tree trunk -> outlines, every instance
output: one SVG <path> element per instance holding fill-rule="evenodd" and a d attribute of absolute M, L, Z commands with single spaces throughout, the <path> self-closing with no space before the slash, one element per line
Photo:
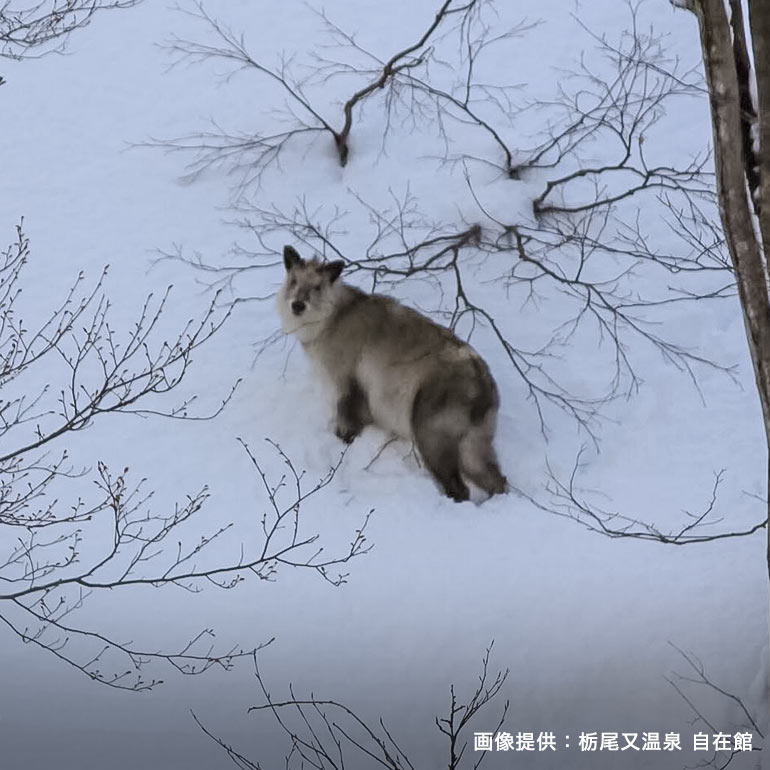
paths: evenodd
<path fill-rule="evenodd" d="M 766 268 L 766 257 L 770 243 L 770 89 L 770 11 L 767 0 L 750 0 L 752 40 L 758 84 L 761 78 L 758 115 L 760 130 L 759 164 L 760 168 L 760 221 L 757 229 L 747 181 L 752 171 L 746 168 L 741 131 L 740 87 L 731 32 L 723 0 L 696 0 L 691 5 L 698 19 L 710 100 L 714 138 L 714 152 L 721 219 L 734 268 L 763 415 L 768 451 L 768 496 L 770 500 L 770 292 Z M 767 567 L 770 578 L 770 526 L 768 528 Z"/>
<path fill-rule="evenodd" d="M 759 131 L 759 172 L 760 180 L 758 212 L 762 242 L 765 258 L 766 280 L 767 276 L 768 259 L 770 255 L 770 4 L 765 0 L 749 0 L 750 27 L 754 53 L 758 103 L 757 107 Z M 770 572 L 770 522 L 768 526 L 767 551 L 768 568 Z M 770 498 L 770 466 L 768 472 L 768 490 Z"/>

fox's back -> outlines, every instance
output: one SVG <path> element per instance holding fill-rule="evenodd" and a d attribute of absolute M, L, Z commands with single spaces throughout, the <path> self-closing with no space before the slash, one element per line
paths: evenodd
<path fill-rule="evenodd" d="M 345 287 L 349 292 L 341 296 L 338 310 L 329 320 L 323 336 L 327 367 L 334 369 L 347 360 L 350 374 L 358 380 L 367 396 L 374 421 L 382 427 L 405 437 L 411 437 L 411 408 L 419 388 L 433 378 L 463 380 L 475 377 L 478 364 L 485 366 L 474 350 L 451 332 L 418 312 L 382 295 L 368 295 L 350 287 Z"/>

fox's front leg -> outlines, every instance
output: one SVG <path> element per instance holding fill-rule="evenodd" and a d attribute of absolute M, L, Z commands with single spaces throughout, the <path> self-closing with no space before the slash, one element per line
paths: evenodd
<path fill-rule="evenodd" d="M 351 443 L 361 432 L 365 426 L 371 422 L 371 416 L 366 395 L 357 380 L 351 376 L 344 383 L 337 404 L 337 416 L 336 435 L 346 443 Z"/>

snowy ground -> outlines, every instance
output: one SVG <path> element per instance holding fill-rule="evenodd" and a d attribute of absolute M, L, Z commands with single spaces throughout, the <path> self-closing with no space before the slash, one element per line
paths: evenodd
<path fill-rule="evenodd" d="M 555 754 L 490 755 L 489 766 L 560 767 L 681 767 L 699 760 L 691 752 L 579 753 L 578 732 L 681 732 L 686 748 L 703 725 L 691 725 L 692 712 L 663 677 L 687 667 L 672 644 L 698 655 L 713 681 L 741 698 L 755 715 L 767 714 L 768 607 L 763 535 L 678 548 L 630 540 L 609 540 L 539 509 L 515 493 L 483 503 L 457 505 L 440 496 L 403 445 L 392 445 L 366 470 L 384 440 L 371 428 L 350 449 L 334 482 L 307 505 L 308 521 L 330 549 L 343 547 L 371 508 L 371 552 L 351 562 L 348 584 L 336 589 L 311 574 L 285 569 L 274 583 L 248 582 L 229 592 L 135 591 L 93 597 L 82 611 L 83 622 L 153 645 L 183 641 L 203 626 L 216 627 L 220 642 L 252 645 L 276 637 L 259 663 L 273 695 L 310 693 L 345 702 L 372 721 L 381 716 L 417 766 L 443 766 L 446 751 L 432 717 L 445 714 L 452 682 L 461 694 L 473 690 L 484 650 L 494 640 L 491 669 L 511 669 L 503 694 L 511 703 L 502 730 L 556 733 L 561 747 Z M 68 56 L 1 64 L 0 231 L 8 242 L 21 215 L 32 244 L 31 278 L 24 288 L 30 312 L 44 312 L 80 269 L 94 276 L 109 262 L 107 289 L 115 303 L 115 323 L 129 323 L 147 292 L 175 283 L 169 323 L 205 306 L 209 297 L 185 265 L 167 262 L 152 266 L 157 252 L 178 246 L 216 263 L 240 234 L 226 223 L 231 179 L 216 171 L 183 183 L 184 157 L 127 145 L 201 129 L 210 117 L 236 129 L 267 119 L 280 98 L 257 77 L 217 83 L 215 67 L 166 69 L 170 56 L 158 46 L 172 34 L 198 36 L 201 28 L 179 13 L 151 0 L 129 11 L 105 15 L 72 39 Z M 215 405 L 239 376 L 245 379 L 223 414 L 213 421 L 190 423 L 111 416 L 67 443 L 81 463 L 129 466 L 156 490 L 159 505 L 209 484 L 208 525 L 236 522 L 234 536 L 219 543 L 217 557 L 228 559 L 252 536 L 265 500 L 237 436 L 246 440 L 270 473 L 281 467 L 263 438 L 270 437 L 314 480 L 339 457 L 340 446 L 300 348 L 279 342 L 254 359 L 254 345 L 278 328 L 271 301 L 241 304 L 223 331 L 198 355 L 185 392 L 199 393 L 204 407 Z M 760 417 L 736 298 L 699 309 L 675 305 L 666 317 L 668 330 L 724 364 L 738 364 L 738 385 L 717 371 L 700 373 L 701 397 L 688 379 L 644 347 L 634 352 L 644 383 L 638 395 L 606 406 L 599 453 L 591 453 L 586 485 L 605 494 L 604 505 L 655 521 L 708 504 L 714 473 L 726 468 L 719 506 L 730 528 L 741 529 L 761 519 L 766 467 Z M 0 635 L 0 768 L 212 768 L 233 766 L 191 720 L 190 709 L 211 729 L 266 768 L 278 768 L 286 748 L 269 719 L 244 713 L 261 697 L 248 665 L 187 680 L 169 675 L 165 687 L 139 696 L 102 688 L 3 631 Z M 406 130 L 381 156 L 377 108 L 367 107 L 347 168 L 337 165 L 325 138 L 289 153 L 252 196 L 262 204 L 352 207 L 351 189 L 379 205 L 409 188 L 427 217 L 449 221 L 469 202 L 461 171 L 436 181 L 431 140 Z M 545 481 L 546 459 L 565 472 L 585 439 L 565 416 L 552 416 L 550 441 L 541 438 L 537 417 L 499 348 L 482 332 L 473 338 L 497 377 L 503 398 L 497 444 L 504 471 L 514 487 L 537 497 Z M 516 19 L 544 20 L 519 40 L 519 60 L 500 62 L 529 97 L 551 94 L 559 71 L 592 44 L 559 1 L 518 3 Z M 209 10 L 248 34 L 250 47 L 271 63 L 283 52 L 303 58 L 323 37 L 318 19 L 300 2 L 254 4 L 234 0 Z M 385 56 L 411 42 L 436 12 L 433 3 L 333 1 L 325 11 Z M 668 29 L 673 53 L 696 62 L 698 53 L 694 21 L 662 1 L 648 0 L 645 17 Z M 672 149 L 709 138 L 705 105 L 684 104 L 668 141 Z M 611 36 L 628 23 L 622 4 L 596 0 L 575 7 L 584 22 Z M 507 184 L 506 192 L 480 174 L 477 184 L 498 212 L 531 199 L 538 179 Z M 716 727 L 728 730 L 741 719 L 734 705 L 694 689 Z M 270 294 L 280 284 L 283 269 L 277 264 L 238 287 L 246 295 Z M 596 366 L 589 346 L 568 358 L 575 383 L 590 382 Z M 354 214 L 343 239 L 351 253 L 367 243 L 366 219 Z M 495 731 L 498 711 L 481 714 L 472 730 Z M 736 757 L 735 768 L 761 767 L 755 755 Z M 418 285 L 408 299 L 423 301 Z"/>

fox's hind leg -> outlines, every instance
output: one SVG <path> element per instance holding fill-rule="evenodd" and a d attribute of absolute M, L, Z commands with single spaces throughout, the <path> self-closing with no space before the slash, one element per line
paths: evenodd
<path fill-rule="evenodd" d="M 491 436 L 484 430 L 474 428 L 460 441 L 460 464 L 462 472 L 470 481 L 490 495 L 506 493 L 507 488 L 507 481 L 500 469 L 492 443 Z"/>
<path fill-rule="evenodd" d="M 460 474 L 460 452 L 458 427 L 445 410 L 446 394 L 440 391 L 429 391 L 424 388 L 417 395 L 413 406 L 412 419 L 412 428 L 417 447 L 427 468 L 444 490 L 445 494 L 457 502 L 469 500 L 469 491 Z"/>
<path fill-rule="evenodd" d="M 356 379 L 352 377 L 345 382 L 343 391 L 338 400 L 337 407 L 337 416 L 336 435 L 346 443 L 351 443 L 361 432 L 365 426 L 371 422 L 371 416 L 365 393 Z"/>
<path fill-rule="evenodd" d="M 415 437 L 418 449 L 426 466 L 448 496 L 457 502 L 469 500 L 469 491 L 460 474 L 459 453 L 455 437 L 438 432 L 432 434 Z"/>

